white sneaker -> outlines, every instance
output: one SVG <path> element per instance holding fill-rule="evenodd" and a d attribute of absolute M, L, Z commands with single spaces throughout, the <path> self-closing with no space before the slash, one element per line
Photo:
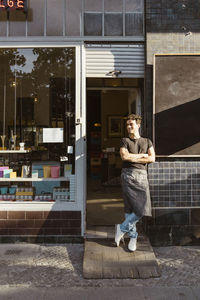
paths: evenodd
<path fill-rule="evenodd" d="M 125 233 L 126 232 L 122 232 L 120 228 L 120 224 L 116 224 L 118 225 L 115 225 L 115 242 L 117 246 L 118 247 L 120 243 L 120 242 L 123 237 Z"/>
<path fill-rule="evenodd" d="M 136 250 L 136 246 L 137 240 L 136 238 L 130 238 L 129 244 L 128 245 L 128 249 L 133 252 L 134 251 Z"/>

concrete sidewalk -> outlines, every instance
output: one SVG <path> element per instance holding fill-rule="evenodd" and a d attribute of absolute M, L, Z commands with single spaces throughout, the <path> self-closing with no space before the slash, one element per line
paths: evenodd
<path fill-rule="evenodd" d="M 200 287 L 196 288 L 184 287 L 144 287 L 124 287 L 96 288 L 92 287 L 82 288 L 78 287 L 74 288 L 65 288 L 61 287 L 57 288 L 35 288 L 20 286 L 14 287 L 10 287 L 2 286 L 0 289 L 0 299 L 5 300 L 9 299 L 10 300 L 48 300 L 91 300 L 186 300 L 193 300 L 200 299 Z"/>
<path fill-rule="evenodd" d="M 34 300 L 47 299 L 91 299 L 100 300 L 115 299 L 140 299 L 169 299 L 200 299 L 200 247 L 185 246 L 179 247 L 165 247 L 153 248 L 162 272 L 160 278 L 138 279 L 87 279 L 83 278 L 83 262 L 84 244 L 43 245 L 20 243 L 18 244 L 0 244 L 0 299 Z"/>

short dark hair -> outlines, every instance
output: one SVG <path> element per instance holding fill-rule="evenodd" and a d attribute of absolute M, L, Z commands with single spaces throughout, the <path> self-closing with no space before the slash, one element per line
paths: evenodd
<path fill-rule="evenodd" d="M 137 125 L 138 124 L 141 124 L 142 117 L 139 115 L 134 114 L 130 114 L 129 116 L 128 114 L 127 120 L 136 120 Z"/>

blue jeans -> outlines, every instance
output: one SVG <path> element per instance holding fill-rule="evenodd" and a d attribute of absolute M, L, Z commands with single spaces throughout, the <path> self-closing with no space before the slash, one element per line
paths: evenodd
<path fill-rule="evenodd" d="M 136 230 L 136 223 L 139 221 L 140 217 L 139 217 L 134 213 L 125 213 L 125 219 L 123 223 L 121 224 L 120 225 L 120 229 L 123 233 L 124 232 L 128 233 L 129 237 L 132 238 L 137 238 L 138 234 Z"/>

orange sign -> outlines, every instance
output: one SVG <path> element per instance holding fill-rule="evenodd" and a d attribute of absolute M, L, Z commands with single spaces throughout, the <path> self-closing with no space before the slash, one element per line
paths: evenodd
<path fill-rule="evenodd" d="M 0 0 L 0 10 L 23 10 L 23 11 L 27 10 L 27 0 Z"/>

